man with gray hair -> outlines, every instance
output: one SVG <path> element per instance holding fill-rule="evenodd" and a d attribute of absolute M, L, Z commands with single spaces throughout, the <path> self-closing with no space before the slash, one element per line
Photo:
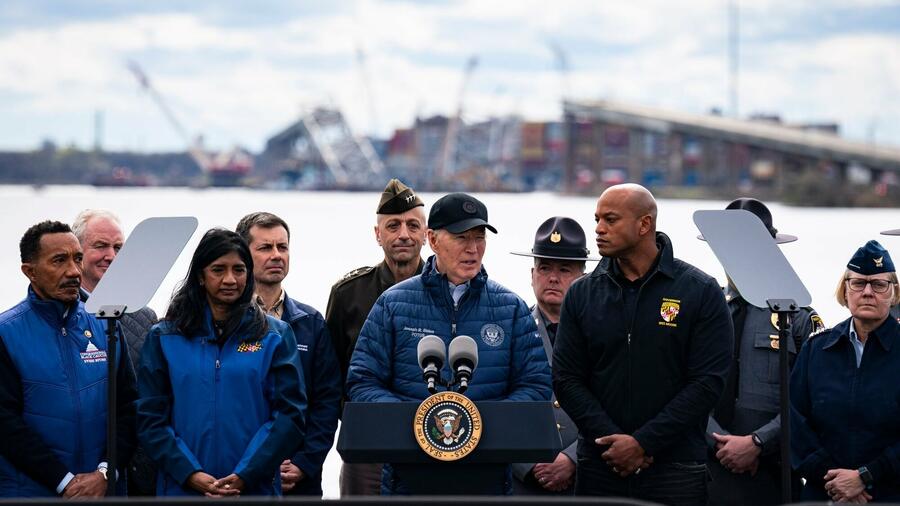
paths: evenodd
<path fill-rule="evenodd" d="M 110 211 L 101 209 L 85 209 L 78 214 L 73 222 L 72 229 L 80 244 L 84 253 L 82 263 L 81 292 L 80 299 L 86 301 L 97 285 L 124 244 L 124 237 L 118 217 Z M 154 311 L 147 306 L 133 313 L 127 313 L 119 320 L 130 356 L 135 363 L 139 361 L 141 349 L 149 329 L 158 319 Z M 133 496 L 155 496 L 156 466 L 138 446 L 128 466 L 128 495 Z"/>

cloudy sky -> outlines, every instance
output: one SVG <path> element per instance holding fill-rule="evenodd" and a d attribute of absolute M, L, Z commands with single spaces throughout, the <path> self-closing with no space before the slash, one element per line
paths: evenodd
<path fill-rule="evenodd" d="M 267 138 L 294 121 L 305 110 L 323 104 L 340 107 L 357 133 L 385 135 L 423 115 L 452 113 L 458 107 L 463 69 L 471 56 L 479 58 L 463 100 L 464 115 L 469 120 L 514 113 L 530 119 L 554 119 L 560 116 L 560 98 L 607 99 L 697 113 L 718 107 L 728 111 L 728 0 L 632 0 L 625 2 L 594 0 L 484 0 L 428 1 L 368 0 L 279 2 L 223 0 L 120 2 L 112 0 L 7 0 L 0 5 L 0 149 L 32 149 L 43 139 L 91 147 L 95 111 L 103 111 L 103 145 L 108 149 L 181 150 L 185 143 L 125 65 L 137 61 L 190 134 L 203 134 L 209 146 L 224 147 L 240 144 L 259 151 Z M 789 121 L 838 121 L 849 139 L 900 145 L 900 0 L 734 0 L 740 11 L 740 61 L 739 114 L 776 113 Z M 558 54 L 563 54 L 569 71 L 560 73 Z"/>

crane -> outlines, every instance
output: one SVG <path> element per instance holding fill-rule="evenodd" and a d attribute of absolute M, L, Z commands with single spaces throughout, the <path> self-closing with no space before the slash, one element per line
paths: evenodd
<path fill-rule="evenodd" d="M 176 116 L 163 97 L 152 85 L 148 76 L 136 61 L 131 60 L 127 62 L 127 67 L 137 80 L 140 86 L 151 98 L 161 111 L 170 124 L 184 141 L 189 154 L 202 171 L 211 177 L 214 185 L 231 186 L 237 185 L 240 179 L 253 169 L 253 160 L 251 156 L 238 147 L 212 156 L 202 147 L 202 136 L 192 138 Z"/>
<path fill-rule="evenodd" d="M 437 181 L 441 182 L 444 177 L 451 174 L 455 171 L 456 146 L 458 139 L 463 107 L 465 93 L 469 83 L 471 76 L 478 64 L 478 57 L 475 55 L 471 55 L 464 66 L 463 75 L 457 99 L 457 110 L 455 116 L 451 117 L 449 121 L 443 145 L 441 160 L 437 172 L 435 176 Z"/>

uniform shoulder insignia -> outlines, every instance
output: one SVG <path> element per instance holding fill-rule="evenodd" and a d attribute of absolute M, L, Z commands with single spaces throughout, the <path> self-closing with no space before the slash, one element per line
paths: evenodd
<path fill-rule="evenodd" d="M 811 332 L 808 337 L 811 338 L 818 336 L 822 334 L 830 332 L 833 329 L 829 328 L 825 328 L 824 325 L 820 328 L 818 328 Z"/>
<path fill-rule="evenodd" d="M 353 270 L 345 274 L 339 279 L 335 285 L 335 287 L 339 286 L 349 281 L 357 278 L 373 271 L 376 268 L 373 266 L 365 266 Z"/>
<path fill-rule="evenodd" d="M 826 328 L 825 324 L 822 318 L 815 312 L 811 312 L 810 317 L 810 321 L 812 326 L 812 330 L 811 335 L 816 334 L 825 330 Z"/>

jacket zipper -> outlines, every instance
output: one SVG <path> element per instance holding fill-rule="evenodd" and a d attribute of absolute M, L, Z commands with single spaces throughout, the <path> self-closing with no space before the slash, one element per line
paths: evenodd
<path fill-rule="evenodd" d="M 634 325 L 636 318 L 643 288 L 655 274 L 655 272 L 643 282 L 638 289 L 635 300 L 634 309 L 627 329 L 626 342 L 626 373 L 628 390 L 626 411 L 630 422 L 633 416 L 633 405 L 632 401 L 633 396 L 631 352 L 631 344 Z M 624 288 L 610 275 L 609 277 L 619 289 L 620 293 L 620 300 L 622 300 L 624 310 Z"/>
<path fill-rule="evenodd" d="M 67 372 L 72 380 L 69 382 L 71 395 L 74 401 L 76 409 L 75 412 L 75 423 L 76 427 L 75 440 L 75 466 L 84 467 L 81 445 L 81 439 L 82 432 L 81 421 L 81 406 L 77 383 L 77 376 L 68 343 L 68 331 L 63 325 L 60 330 L 61 334 L 65 339 L 61 339 L 62 354 L 66 359 Z"/>
<path fill-rule="evenodd" d="M 220 382 L 221 357 L 224 344 L 220 347 L 217 343 L 213 343 L 216 348 L 215 371 L 214 378 L 213 401 L 213 418 L 214 422 L 213 437 L 213 441 L 219 441 L 218 426 L 219 428 L 218 411 L 218 403 Z M 221 458 L 218 451 L 219 445 L 214 443 L 212 447 L 216 448 L 216 458 L 215 462 L 219 462 Z"/>

